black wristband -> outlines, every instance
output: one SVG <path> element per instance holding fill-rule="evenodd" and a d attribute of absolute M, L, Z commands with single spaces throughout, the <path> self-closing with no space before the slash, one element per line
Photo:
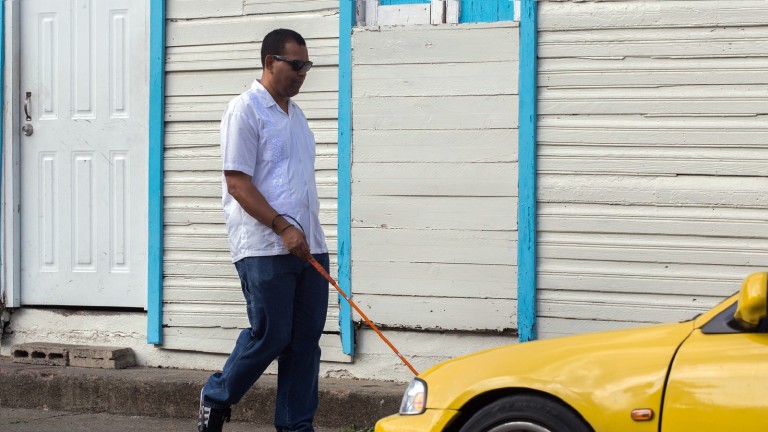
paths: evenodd
<path fill-rule="evenodd" d="M 271 224 L 271 228 L 274 233 L 279 234 L 276 230 L 275 223 L 275 222 L 277 219 L 277 218 L 286 216 L 286 214 L 278 214 L 272 219 Z"/>
<path fill-rule="evenodd" d="M 272 221 L 271 226 L 272 231 L 279 235 L 283 233 L 286 229 L 292 226 L 297 226 L 303 233 L 304 230 L 300 223 L 296 219 L 290 215 L 286 213 L 282 214 L 279 214 L 274 217 Z M 287 219 L 291 219 L 297 225 L 293 225 L 289 221 L 288 226 L 277 232 L 275 228 L 275 222 L 278 217 L 282 217 Z"/>

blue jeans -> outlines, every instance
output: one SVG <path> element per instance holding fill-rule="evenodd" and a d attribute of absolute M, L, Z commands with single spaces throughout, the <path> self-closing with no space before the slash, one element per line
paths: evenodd
<path fill-rule="evenodd" d="M 245 298 L 250 327 L 241 332 L 222 372 L 214 373 L 205 384 L 202 394 L 204 405 L 215 408 L 223 408 L 237 403 L 252 386 L 274 359 L 278 358 L 278 379 L 275 418 L 275 426 L 278 431 L 314 431 L 312 423 L 318 404 L 318 381 L 320 354 L 319 340 L 325 324 L 328 302 L 328 283 L 311 265 L 292 255 L 273 256 L 245 258 L 235 263 Z M 314 255 L 315 259 L 327 270 L 329 265 L 328 253 Z"/>

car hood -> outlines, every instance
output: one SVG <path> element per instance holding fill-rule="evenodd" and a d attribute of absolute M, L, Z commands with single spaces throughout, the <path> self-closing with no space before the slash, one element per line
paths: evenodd
<path fill-rule="evenodd" d="M 682 323 L 655 325 L 634 329 L 594 333 L 523 343 L 487 350 L 441 363 L 420 375 L 428 384 L 427 408 L 459 410 L 471 399 L 481 394 L 500 389 L 523 389 L 550 394 L 560 399 L 578 411 L 592 426 L 594 430 L 616 430 L 623 427 L 631 427 L 630 410 L 638 408 L 650 408 L 659 413 L 666 374 L 676 350 L 694 328 L 694 321 Z"/>

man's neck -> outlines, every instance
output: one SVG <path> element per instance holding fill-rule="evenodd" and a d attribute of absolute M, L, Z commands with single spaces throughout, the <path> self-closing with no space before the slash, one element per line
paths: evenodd
<path fill-rule="evenodd" d="M 284 97 L 285 98 L 279 97 L 273 89 L 270 82 L 263 77 L 259 81 L 272 97 L 281 109 L 286 113 L 288 113 L 288 109 L 290 98 Z"/>

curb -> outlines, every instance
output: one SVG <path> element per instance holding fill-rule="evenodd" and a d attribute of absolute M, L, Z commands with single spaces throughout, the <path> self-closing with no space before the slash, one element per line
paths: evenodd
<path fill-rule="evenodd" d="M 0 407 L 43 409 L 77 412 L 101 412 L 121 415 L 172 418 L 189 418 L 191 422 L 196 418 L 200 389 L 211 373 L 207 371 L 151 368 L 103 369 L 37 365 L 15 363 L 6 358 L 0 358 Z M 346 428 L 352 426 L 356 428 L 372 427 L 378 419 L 397 412 L 405 386 L 399 383 L 365 380 L 320 378 L 319 406 L 315 421 L 317 426 Z M 276 375 L 264 375 L 232 410 L 232 421 L 272 424 L 275 405 Z"/>

